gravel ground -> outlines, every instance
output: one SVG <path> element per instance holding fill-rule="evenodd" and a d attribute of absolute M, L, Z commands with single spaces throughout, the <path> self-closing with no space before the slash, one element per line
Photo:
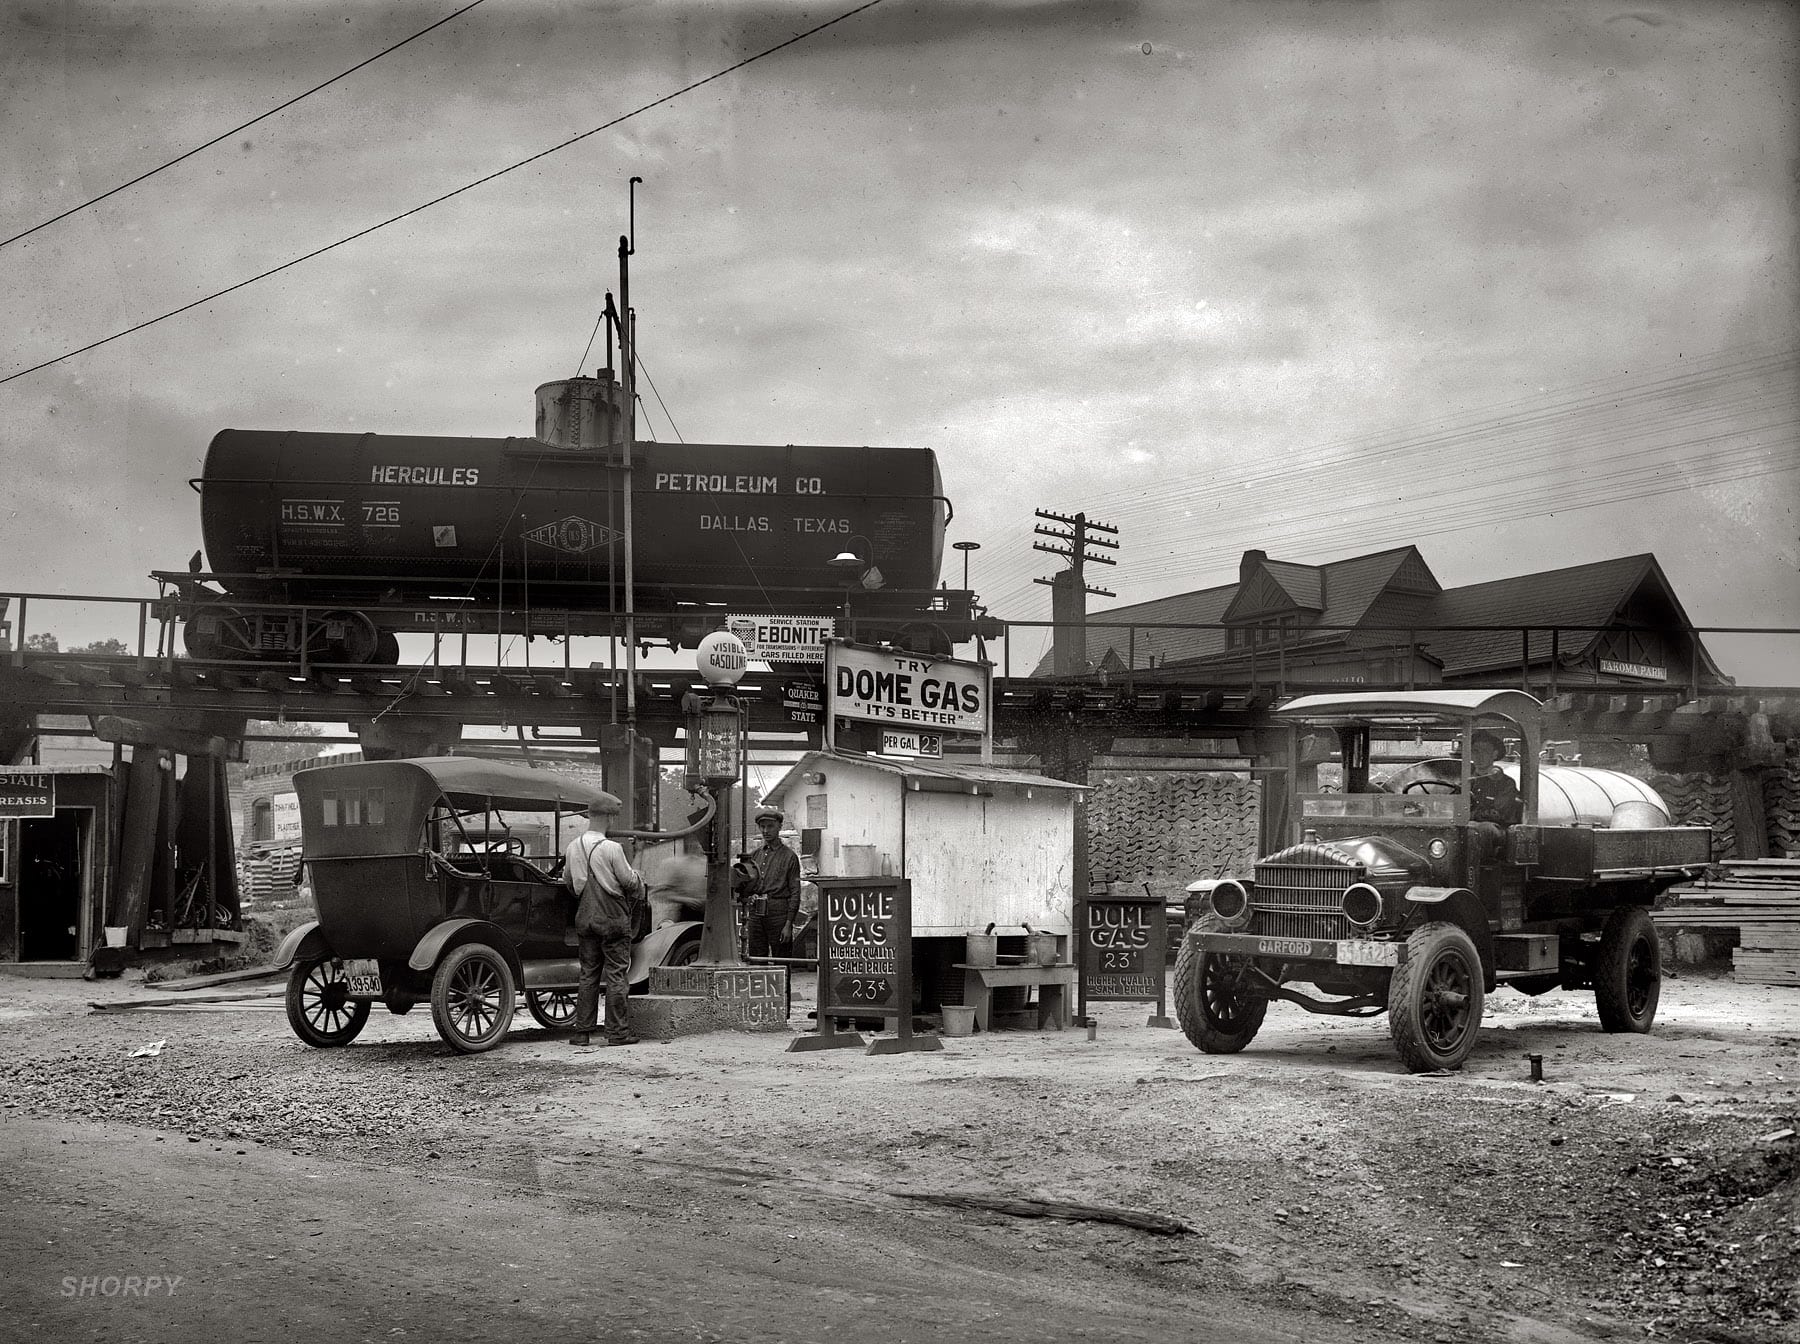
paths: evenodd
<path fill-rule="evenodd" d="M 1800 1126 L 1800 992 L 1690 976 L 1668 980 L 1657 1032 L 1647 1037 L 1602 1034 L 1584 995 L 1494 996 L 1482 1042 L 1462 1074 L 1407 1076 L 1392 1056 L 1384 1024 L 1315 1018 L 1278 1007 L 1244 1055 L 1205 1057 L 1176 1032 L 1146 1028 L 1143 1006 L 1100 1005 L 1098 1034 L 1002 1032 L 949 1041 L 940 1053 L 873 1058 L 849 1051 L 786 1055 L 784 1036 L 721 1034 L 624 1050 L 577 1050 L 524 1018 L 499 1051 L 456 1057 L 436 1040 L 427 1013 L 376 1016 L 351 1048 L 314 1052 L 291 1036 L 277 1001 L 94 1014 L 87 1005 L 165 993 L 139 984 L 0 980 L 0 1105 L 32 1115 L 128 1123 L 229 1156 L 262 1148 L 468 1176 L 533 1192 L 593 1182 L 654 1206 L 657 1190 L 718 1181 L 806 1195 L 819 1222 L 789 1235 L 824 1235 L 835 1226 L 889 1229 L 901 1194 L 927 1192 L 1077 1201 L 1144 1210 L 1182 1220 L 1193 1234 L 1166 1238 L 1115 1225 L 939 1211 L 913 1219 L 924 1237 L 957 1236 L 968 1263 L 992 1270 L 1043 1262 L 1077 1265 L 1084 1294 L 1098 1281 L 1122 1301 L 1200 1301 L 1223 1292 L 1276 1318 L 1314 1318 L 1313 1338 L 1566 1340 L 1634 1337 L 1766 1342 L 1800 1340 L 1800 1142 L 1767 1137 Z M 700 1200 L 668 1211 L 702 1237 L 736 1232 Z M 1527 1081 L 1526 1052 L 1545 1056 L 1545 1082 Z"/>

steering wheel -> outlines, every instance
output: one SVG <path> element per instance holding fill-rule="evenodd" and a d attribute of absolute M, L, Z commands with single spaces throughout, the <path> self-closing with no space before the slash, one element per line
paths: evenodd
<path fill-rule="evenodd" d="M 503 840 L 501 853 L 523 857 L 526 850 L 525 842 L 521 837 L 509 836 Z"/>
<path fill-rule="evenodd" d="M 1413 780 L 1405 784 L 1401 790 L 1402 794 L 1415 792 L 1428 793 L 1458 794 L 1461 790 L 1459 785 L 1450 781 L 1426 778 Z"/>

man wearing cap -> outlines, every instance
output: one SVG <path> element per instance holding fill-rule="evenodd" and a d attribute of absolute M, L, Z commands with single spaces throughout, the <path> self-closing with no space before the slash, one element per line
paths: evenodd
<path fill-rule="evenodd" d="M 790 956 L 792 935 L 788 929 L 799 908 L 801 869 L 798 856 L 780 837 L 784 814 L 773 808 L 763 808 L 756 815 L 756 823 L 762 839 L 761 848 L 741 859 L 742 892 L 746 901 L 746 956 Z"/>
<path fill-rule="evenodd" d="M 1485 864 L 1499 858 L 1505 847 L 1505 828 L 1519 822 L 1523 816 L 1523 802 L 1517 786 L 1508 774 L 1496 765 L 1504 749 L 1504 740 L 1495 733 L 1483 730 L 1475 732 L 1471 742 L 1469 798 L 1470 829 L 1477 841 L 1477 859 Z"/>
<path fill-rule="evenodd" d="M 644 897 L 642 880 L 630 864 L 621 845 L 605 836 L 606 818 L 618 810 L 615 803 L 598 802 L 587 807 L 588 828 L 566 847 L 564 879 L 579 898 L 575 922 L 579 942 L 580 976 L 571 1044 L 587 1047 L 597 1020 L 602 976 L 605 983 L 606 1014 L 605 1031 L 607 1045 L 629 1045 L 638 1042 L 629 1027 L 627 1010 L 629 988 L 628 977 L 636 903 Z"/>

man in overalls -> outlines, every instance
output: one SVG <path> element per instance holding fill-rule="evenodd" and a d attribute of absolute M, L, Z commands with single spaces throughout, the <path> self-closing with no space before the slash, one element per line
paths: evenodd
<path fill-rule="evenodd" d="M 580 971 L 572 1045 L 587 1046 L 598 1015 L 601 981 L 604 975 L 606 1006 L 605 1035 L 609 1047 L 637 1044 L 628 1023 L 629 968 L 637 903 L 643 899 L 643 882 L 628 860 L 621 845 L 605 836 L 605 821 L 617 806 L 596 803 L 587 808 L 588 828 L 566 847 L 565 881 L 579 899 L 575 922 L 579 943 Z"/>

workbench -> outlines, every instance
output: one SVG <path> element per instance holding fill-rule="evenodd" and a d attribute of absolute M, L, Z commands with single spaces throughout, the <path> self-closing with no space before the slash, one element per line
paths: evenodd
<path fill-rule="evenodd" d="M 990 1030 L 992 991 L 997 988 L 1038 987 L 1037 1026 L 1041 1031 L 1049 1024 L 1060 1030 L 1067 1030 L 1070 1019 L 1070 994 L 1076 983 L 1077 969 L 1071 962 L 1046 967 L 1023 965 L 983 966 L 955 963 L 955 968 L 963 972 L 963 1005 L 974 1008 L 975 1030 Z"/>

